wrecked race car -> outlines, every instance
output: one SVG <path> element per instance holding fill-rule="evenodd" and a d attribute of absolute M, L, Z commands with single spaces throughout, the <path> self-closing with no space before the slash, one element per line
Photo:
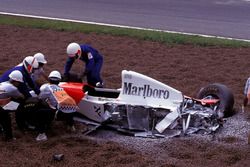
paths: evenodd
<path fill-rule="evenodd" d="M 122 70 L 122 87 L 119 89 L 94 88 L 86 84 L 79 83 L 65 82 L 60 83 L 60 86 L 63 87 L 68 94 L 73 97 L 78 104 L 79 108 L 78 113 L 81 116 L 74 118 L 78 121 L 95 126 L 86 133 L 86 134 L 101 126 L 106 126 L 111 127 L 119 131 L 134 135 L 134 136 L 149 137 L 168 137 L 183 134 L 189 134 L 197 132 L 208 133 L 214 132 L 221 126 L 223 117 L 229 116 L 233 113 L 234 101 L 234 97 L 230 89 L 224 85 L 217 83 L 211 84 L 201 88 L 196 98 L 186 96 L 181 92 L 173 88 L 147 76 L 140 74 L 138 72 Z"/>

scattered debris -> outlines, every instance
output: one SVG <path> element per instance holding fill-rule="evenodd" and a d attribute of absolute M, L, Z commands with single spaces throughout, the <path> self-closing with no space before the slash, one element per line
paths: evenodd
<path fill-rule="evenodd" d="M 53 156 L 53 160 L 58 161 L 62 161 L 64 158 L 64 154 L 54 154 Z"/>

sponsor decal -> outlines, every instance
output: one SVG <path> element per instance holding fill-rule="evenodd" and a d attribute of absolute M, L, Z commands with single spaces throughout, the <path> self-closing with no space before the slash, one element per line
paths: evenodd
<path fill-rule="evenodd" d="M 124 77 L 126 79 L 132 79 L 132 75 L 129 74 L 125 74 Z"/>
<path fill-rule="evenodd" d="M 93 57 L 94 56 L 90 53 L 88 53 L 88 59 L 92 59 Z"/>
<path fill-rule="evenodd" d="M 99 116 L 101 117 L 101 108 L 99 107 L 94 106 L 94 109 L 95 111 L 98 115 Z"/>
<path fill-rule="evenodd" d="M 151 88 L 151 86 L 147 84 L 142 85 L 144 86 L 139 86 L 135 85 L 132 83 L 128 82 L 124 82 L 123 88 L 123 94 L 137 96 L 141 96 L 145 98 L 148 97 L 168 99 L 169 97 L 169 91 L 165 89 L 157 89 Z"/>

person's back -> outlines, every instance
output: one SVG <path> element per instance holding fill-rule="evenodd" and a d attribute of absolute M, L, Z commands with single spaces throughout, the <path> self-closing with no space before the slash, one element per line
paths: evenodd
<path fill-rule="evenodd" d="M 46 100 L 51 108 L 54 109 L 59 110 L 65 113 L 68 113 L 75 112 L 77 108 L 77 106 L 75 102 L 72 97 L 71 97 L 66 93 L 64 89 L 56 84 L 46 83 L 48 84 L 43 84 L 40 89 L 41 91 L 40 95 L 39 93 L 39 98 L 43 100 Z"/>
<path fill-rule="evenodd" d="M 19 66 L 16 66 L 8 70 L 4 73 L 2 75 L 0 78 L 0 82 L 4 82 L 9 80 L 10 79 L 9 77 L 10 73 L 16 70 L 21 72 L 23 77 L 23 80 L 24 82 L 18 85 L 18 90 L 26 97 L 31 97 L 31 94 L 28 92 L 32 89 L 34 90 L 36 94 L 39 94 L 40 92 L 38 88 L 34 82 L 33 81 L 31 77 L 31 73 L 33 72 L 33 68 L 37 68 L 38 66 L 38 62 L 33 57 L 29 56 L 23 60 L 23 64 Z"/>
<path fill-rule="evenodd" d="M 16 70 L 10 73 L 8 77 L 11 78 L 7 81 L 3 82 L 0 83 L 0 123 L 4 131 L 5 139 L 8 140 L 12 139 L 13 138 L 11 124 L 11 119 L 9 111 L 8 110 L 10 109 L 6 109 L 6 107 L 11 100 L 14 101 L 19 100 L 24 98 L 24 96 L 19 92 L 17 88 L 19 84 L 21 84 L 23 81 L 23 77 L 21 72 Z"/>
<path fill-rule="evenodd" d="M 61 80 L 61 74 L 57 71 L 52 71 L 48 77 L 49 79 L 49 83 L 45 84 L 42 85 L 40 89 L 41 93 L 39 94 L 39 98 L 47 102 L 51 109 L 56 113 L 55 117 L 59 120 L 65 120 L 67 125 L 72 129 L 75 129 L 74 124 L 73 117 L 74 113 L 77 109 L 78 108 L 73 98 L 71 97 L 65 92 L 63 88 L 62 88 L 58 85 Z"/>
<path fill-rule="evenodd" d="M 0 83 L 0 99 L 6 99 L 14 97 L 19 97 L 23 96 L 21 94 L 15 86 L 8 81 Z"/>

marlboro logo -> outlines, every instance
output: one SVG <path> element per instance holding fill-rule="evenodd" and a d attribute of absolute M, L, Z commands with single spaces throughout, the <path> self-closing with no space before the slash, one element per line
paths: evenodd
<path fill-rule="evenodd" d="M 133 83 L 124 82 L 124 85 L 123 94 L 130 95 L 138 96 L 147 97 L 159 98 L 168 99 L 169 97 L 169 92 L 168 90 L 160 89 L 154 89 L 149 86 L 151 85 L 146 85 L 146 84 L 142 86 L 137 86 L 133 85 Z"/>

